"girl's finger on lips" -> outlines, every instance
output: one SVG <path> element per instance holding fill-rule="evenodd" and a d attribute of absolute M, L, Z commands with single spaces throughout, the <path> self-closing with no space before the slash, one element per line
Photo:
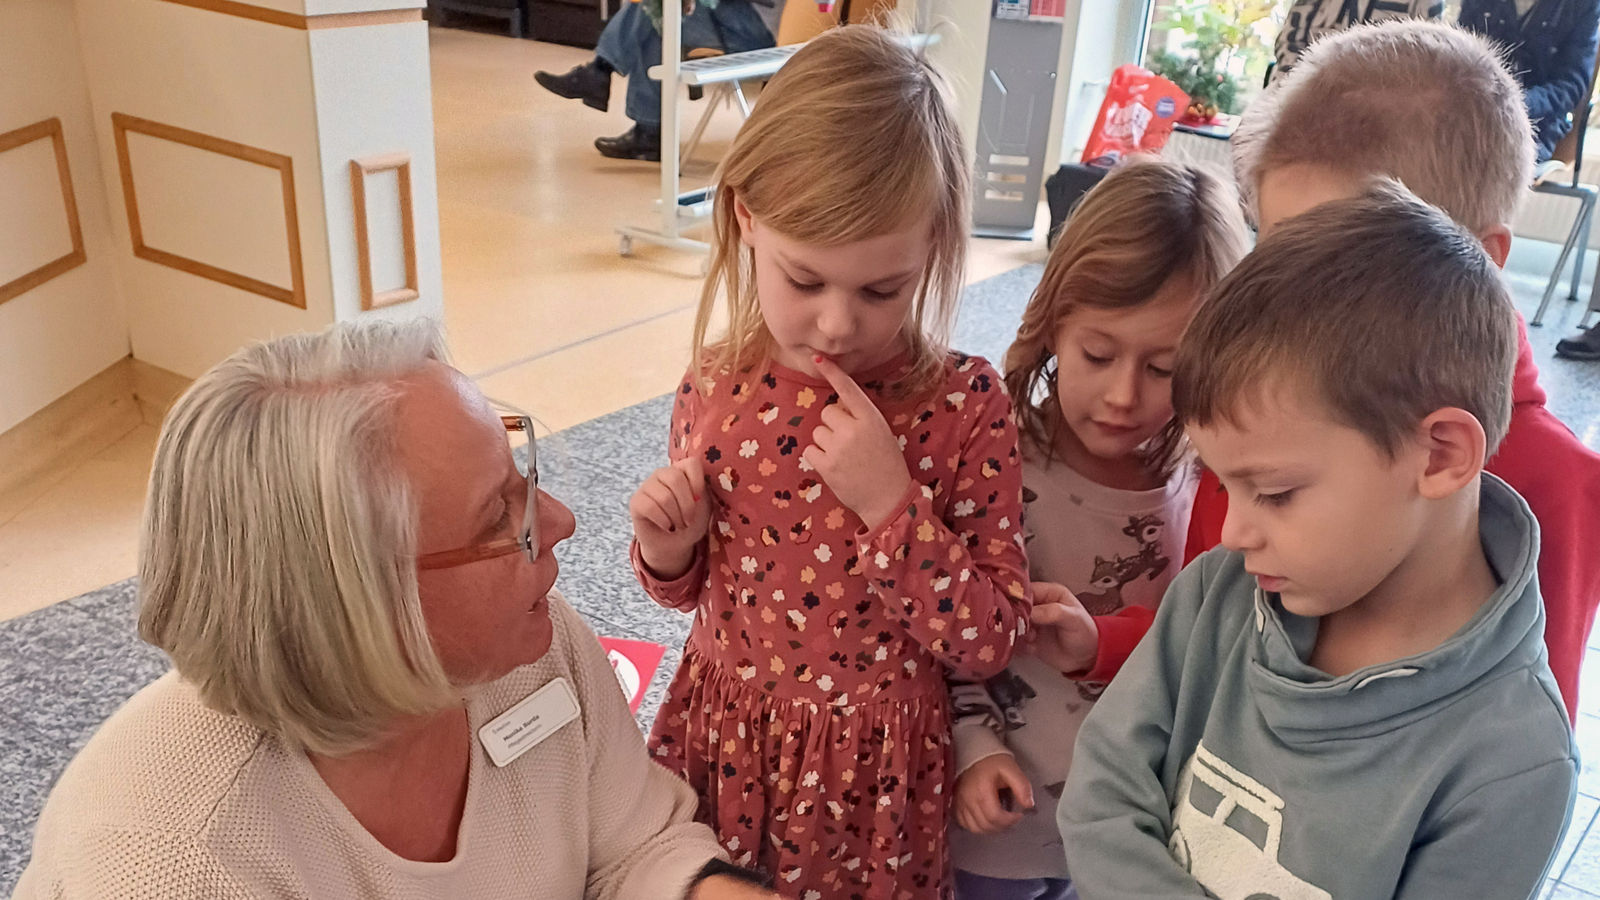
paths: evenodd
<path fill-rule="evenodd" d="M 830 359 L 817 354 L 813 360 L 819 372 L 839 396 L 840 402 L 848 411 L 858 414 L 864 413 L 866 408 L 874 408 L 870 399 L 855 380 Z"/>

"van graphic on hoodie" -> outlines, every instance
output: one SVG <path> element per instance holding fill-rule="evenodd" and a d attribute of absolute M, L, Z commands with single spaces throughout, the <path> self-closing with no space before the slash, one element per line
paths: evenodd
<path fill-rule="evenodd" d="M 1284 801 L 1263 785 L 1214 756 L 1201 743 L 1182 769 L 1173 816 L 1173 832 L 1167 846 L 1174 859 L 1186 868 L 1192 877 L 1220 900 L 1331 900 L 1330 893 L 1302 880 L 1281 865 L 1277 859 L 1284 817 Z"/>

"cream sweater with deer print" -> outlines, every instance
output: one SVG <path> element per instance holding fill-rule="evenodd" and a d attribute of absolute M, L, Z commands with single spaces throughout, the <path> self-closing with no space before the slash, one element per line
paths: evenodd
<path fill-rule="evenodd" d="M 1044 462 L 1043 455 L 1023 438 L 1024 530 L 1032 579 L 1066 584 L 1093 615 L 1104 616 L 1131 605 L 1155 608 L 1179 569 L 1196 482 L 1192 466 L 1183 465 L 1164 488 L 1145 491 L 1116 490 L 1091 482 L 1060 461 Z M 1036 806 L 1017 826 L 999 834 L 977 835 L 951 825 L 951 839 L 955 868 L 994 878 L 1068 877 L 1063 847 L 1056 824 L 1056 807 L 1066 778 L 1078 729 L 1105 685 L 1071 680 L 1019 649 L 1006 671 L 985 683 L 952 685 L 957 775 L 979 760 L 998 753 L 1012 753 L 1033 785 Z"/>

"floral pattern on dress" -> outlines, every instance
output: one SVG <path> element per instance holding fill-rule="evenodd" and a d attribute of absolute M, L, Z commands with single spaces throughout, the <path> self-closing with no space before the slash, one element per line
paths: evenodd
<path fill-rule="evenodd" d="M 823 409 L 839 400 L 825 381 L 777 366 L 714 379 L 700 392 L 691 373 L 676 395 L 669 451 L 675 461 L 697 453 L 705 466 L 713 507 L 708 539 L 687 573 L 669 582 L 653 578 L 634 548 L 634 568 L 649 595 L 664 606 L 696 614 L 684 655 L 649 740 L 655 759 L 685 776 L 701 797 L 701 813 L 738 863 L 764 866 L 787 896 L 809 900 L 949 897 L 946 837 L 952 768 L 946 674 L 980 678 L 1002 671 L 1025 624 L 1031 603 L 1020 527 L 1021 471 L 1011 407 L 998 373 L 982 358 L 951 354 L 936 389 L 913 396 L 895 377 L 907 369 L 902 358 L 857 378 L 897 435 L 913 481 L 896 515 L 870 531 L 801 457 Z"/>

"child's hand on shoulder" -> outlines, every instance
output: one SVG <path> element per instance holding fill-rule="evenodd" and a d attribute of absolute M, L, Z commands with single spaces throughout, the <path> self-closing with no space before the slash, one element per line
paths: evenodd
<path fill-rule="evenodd" d="M 629 503 L 629 512 L 644 562 L 656 577 L 669 581 L 683 575 L 693 562 L 695 550 L 707 537 L 710 515 L 710 503 L 702 465 L 698 457 L 691 456 L 654 471 L 634 494 Z"/>
<path fill-rule="evenodd" d="M 839 402 L 824 408 L 821 423 L 813 432 L 812 443 L 804 450 L 803 457 L 818 473 L 831 490 L 870 528 L 877 528 L 895 514 L 912 481 L 897 438 L 872 400 L 854 380 L 831 360 L 818 356 L 815 361 L 818 370 L 838 394 Z"/>
<path fill-rule="evenodd" d="M 957 823 L 967 831 L 978 834 L 996 833 L 1009 829 L 1022 819 L 1025 810 L 1032 810 L 1035 806 L 1031 785 L 1010 753 L 996 753 L 978 761 L 961 773 L 955 785 L 954 812 Z"/>
<path fill-rule="evenodd" d="M 1033 654 L 1066 675 L 1084 672 L 1094 665 L 1099 650 L 1099 631 L 1093 617 L 1064 585 L 1046 582 L 1033 582 L 1034 603 L 1028 638 Z"/>

